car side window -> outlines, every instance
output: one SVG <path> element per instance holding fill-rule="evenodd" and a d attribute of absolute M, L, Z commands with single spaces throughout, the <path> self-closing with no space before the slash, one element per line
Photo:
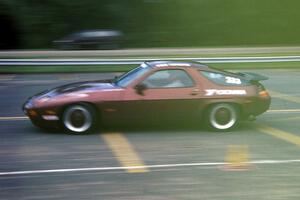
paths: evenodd
<path fill-rule="evenodd" d="M 184 70 L 171 69 L 169 70 L 160 70 L 155 72 L 147 77 L 142 83 L 148 87 L 146 88 L 179 88 L 190 87 L 194 86 L 194 82 L 192 79 Z"/>

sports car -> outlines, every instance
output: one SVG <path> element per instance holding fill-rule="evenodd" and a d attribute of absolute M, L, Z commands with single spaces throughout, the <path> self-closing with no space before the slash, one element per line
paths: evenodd
<path fill-rule="evenodd" d="M 136 68 L 113 80 L 80 82 L 65 85 L 45 91 L 29 98 L 23 105 L 23 111 L 30 119 L 34 125 L 44 128 L 51 127 L 62 127 L 70 133 L 83 134 L 90 132 L 96 127 L 115 126 L 119 124 L 130 123 L 138 124 L 143 122 L 151 126 L 150 122 L 163 123 L 168 121 L 174 124 L 190 121 L 194 121 L 199 124 L 205 124 L 215 130 L 226 131 L 236 126 L 240 120 L 255 119 L 255 117 L 267 111 L 270 105 L 271 97 L 260 82 L 268 77 L 253 73 L 234 73 L 213 68 L 196 62 L 178 61 L 151 61 L 143 63 Z"/>

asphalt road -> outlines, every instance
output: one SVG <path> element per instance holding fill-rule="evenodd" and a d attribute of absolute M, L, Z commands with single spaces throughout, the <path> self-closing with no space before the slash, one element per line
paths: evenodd
<path fill-rule="evenodd" d="M 37 129 L 24 117 L 21 107 L 26 98 L 42 90 L 62 84 L 77 81 L 113 78 L 116 74 L 68 74 L 28 75 L 0 75 L 0 199 L 96 199 L 145 199 L 149 200 L 200 199 L 300 199 L 300 134 L 299 130 L 300 112 L 300 70 L 256 70 L 256 72 L 269 76 L 269 80 L 265 82 L 265 86 L 270 89 L 273 99 L 270 111 L 257 118 L 256 122 L 244 122 L 236 130 L 226 133 L 209 132 L 204 129 L 197 129 L 186 127 L 175 127 L 152 128 L 148 130 L 138 129 L 116 129 L 112 132 L 100 130 L 93 134 L 81 136 L 68 135 L 62 132 L 48 132 Z"/>

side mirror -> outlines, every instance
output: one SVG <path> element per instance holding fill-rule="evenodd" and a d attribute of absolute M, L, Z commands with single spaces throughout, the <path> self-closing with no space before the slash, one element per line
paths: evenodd
<path fill-rule="evenodd" d="M 144 90 L 148 89 L 147 88 L 147 86 L 145 84 L 141 83 L 135 86 L 136 93 L 140 95 L 144 95 Z"/>

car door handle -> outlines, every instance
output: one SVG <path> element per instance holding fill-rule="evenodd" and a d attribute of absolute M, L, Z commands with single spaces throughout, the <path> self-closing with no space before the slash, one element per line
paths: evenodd
<path fill-rule="evenodd" d="M 189 94 L 194 95 L 198 95 L 200 90 L 198 89 L 193 89 L 191 93 Z"/>

